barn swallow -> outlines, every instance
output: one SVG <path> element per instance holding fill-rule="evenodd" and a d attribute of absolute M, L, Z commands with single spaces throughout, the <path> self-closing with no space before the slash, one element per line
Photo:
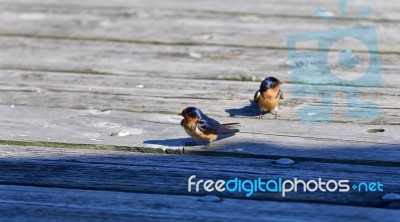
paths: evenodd
<path fill-rule="evenodd" d="M 183 116 L 185 118 L 181 122 L 181 126 L 183 127 L 187 134 L 193 138 L 193 142 L 189 144 L 194 145 L 196 139 L 209 141 L 207 147 L 211 146 L 211 142 L 216 140 L 219 134 L 234 134 L 239 132 L 240 130 L 229 128 L 229 126 L 240 124 L 237 123 L 222 124 L 206 115 L 199 109 L 195 107 L 188 107 L 183 110 L 179 115 Z"/>
<path fill-rule="evenodd" d="M 279 102 L 283 98 L 283 94 L 281 90 L 280 91 L 280 86 L 282 83 L 281 81 L 274 77 L 267 77 L 261 82 L 260 89 L 255 93 L 254 97 L 254 101 L 259 105 L 260 109 L 260 115 L 256 118 L 261 119 L 263 119 L 263 115 L 267 113 L 270 113 L 274 115 L 276 120 L 277 116 L 277 114 Z M 272 110 L 276 111 L 274 112 L 276 113 L 272 113 Z"/>

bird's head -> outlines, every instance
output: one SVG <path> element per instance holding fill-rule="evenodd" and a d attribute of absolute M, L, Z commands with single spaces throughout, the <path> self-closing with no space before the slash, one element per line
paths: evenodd
<path fill-rule="evenodd" d="M 260 87 L 260 91 L 263 92 L 267 91 L 269 89 L 275 89 L 279 87 L 282 83 L 281 81 L 274 77 L 266 77 L 261 83 Z"/>
<path fill-rule="evenodd" d="M 179 115 L 183 116 L 186 120 L 193 120 L 201 119 L 202 115 L 203 115 L 200 109 L 199 109 L 195 107 L 188 107 L 184 109 Z"/>

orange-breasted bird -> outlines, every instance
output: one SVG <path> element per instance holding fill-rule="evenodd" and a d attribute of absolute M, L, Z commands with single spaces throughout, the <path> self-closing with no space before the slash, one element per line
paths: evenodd
<path fill-rule="evenodd" d="M 283 94 L 281 90 L 280 91 L 280 86 L 282 83 L 281 81 L 274 77 L 267 77 L 261 82 L 260 89 L 255 93 L 254 97 L 254 101 L 259 105 L 260 109 L 260 115 L 256 118 L 261 119 L 263 119 L 263 115 L 267 113 L 270 113 L 274 115 L 276 120 L 277 116 L 279 103 L 280 100 L 283 99 Z M 276 113 L 272 113 L 272 110 L 276 111 L 274 112 Z"/>
<path fill-rule="evenodd" d="M 239 132 L 239 130 L 230 128 L 229 126 L 240 124 L 237 123 L 222 124 L 206 115 L 199 109 L 195 107 L 188 107 L 183 110 L 179 115 L 183 116 L 185 118 L 181 122 L 181 126 L 185 129 L 186 133 L 194 139 L 194 141 L 186 145 L 195 145 L 196 139 L 209 141 L 207 147 L 211 146 L 211 142 L 216 140 L 219 134 L 234 134 Z"/>

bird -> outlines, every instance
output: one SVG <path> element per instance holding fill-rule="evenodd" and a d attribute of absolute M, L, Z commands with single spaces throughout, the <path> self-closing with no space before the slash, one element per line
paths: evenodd
<path fill-rule="evenodd" d="M 275 120 L 277 118 L 279 101 L 284 98 L 283 97 L 283 93 L 280 89 L 282 82 L 278 79 L 274 77 L 267 77 L 261 82 L 260 89 L 256 92 L 254 96 L 254 100 L 258 105 L 260 108 L 260 115 L 256 118 L 259 119 L 263 119 L 263 115 L 267 113 L 271 113 L 275 116 Z M 274 112 L 276 113 L 272 113 L 272 110 L 276 111 Z"/>
<path fill-rule="evenodd" d="M 210 147 L 212 142 L 216 140 L 220 134 L 234 134 L 239 132 L 238 128 L 237 130 L 229 127 L 240 124 L 238 123 L 232 123 L 222 124 L 206 115 L 199 109 L 195 107 L 187 107 L 179 114 L 185 118 L 181 122 L 181 126 L 183 127 L 187 134 L 193 138 L 193 142 L 187 143 L 185 145 L 196 145 L 196 139 L 208 141 L 207 147 Z"/>

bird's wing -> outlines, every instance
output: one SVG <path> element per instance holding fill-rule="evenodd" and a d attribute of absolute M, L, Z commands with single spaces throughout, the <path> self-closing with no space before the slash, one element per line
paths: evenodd
<path fill-rule="evenodd" d="M 261 92 L 259 91 L 257 91 L 254 96 L 254 101 L 257 102 L 258 102 L 259 97 L 261 96 Z"/>
<path fill-rule="evenodd" d="M 219 129 L 221 126 L 221 124 L 215 120 L 210 118 L 206 118 L 198 121 L 198 126 L 199 128 L 203 133 L 210 134 L 210 133 L 217 134 L 219 133 Z"/>
<path fill-rule="evenodd" d="M 198 121 L 198 126 L 201 131 L 206 134 L 211 134 L 209 133 L 216 134 L 231 134 L 239 132 L 239 130 L 229 128 L 221 124 L 217 121 L 211 118 L 205 118 L 203 119 Z"/>

